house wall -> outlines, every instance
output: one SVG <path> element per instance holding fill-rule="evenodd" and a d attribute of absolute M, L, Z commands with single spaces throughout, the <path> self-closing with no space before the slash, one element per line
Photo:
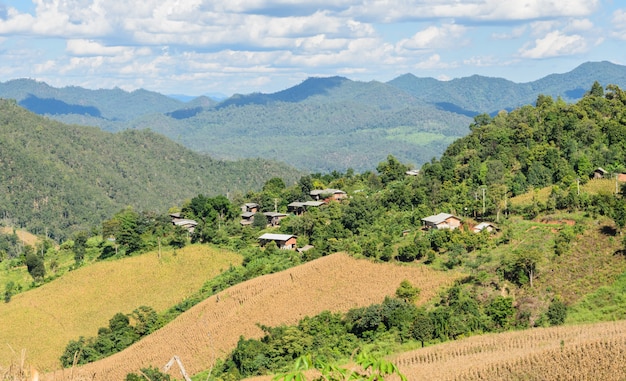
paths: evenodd
<path fill-rule="evenodd" d="M 446 221 L 446 222 L 450 229 L 455 229 L 460 227 L 461 225 L 461 221 L 455 218 L 448 218 Z"/>
<path fill-rule="evenodd" d="M 297 243 L 297 239 L 294 237 L 293 237 L 288 240 L 279 242 L 279 247 L 283 249 L 291 249 L 295 248 Z"/>

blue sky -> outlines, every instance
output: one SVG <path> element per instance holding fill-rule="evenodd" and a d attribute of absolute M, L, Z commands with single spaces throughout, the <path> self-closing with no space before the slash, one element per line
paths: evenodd
<path fill-rule="evenodd" d="M 0 0 L 0 82 L 22 77 L 36 79 L 57 87 L 80 86 L 93 89 L 118 87 L 128 90 L 143 88 L 167 94 L 227 94 L 277 91 L 296 85 L 309 77 L 339 75 L 362 81 L 387 81 L 406 73 L 444 80 L 476 74 L 504 78 L 517 82 L 528 82 L 552 73 L 566 72 L 587 61 L 605 61 L 626 65 L 626 2 L 615 0 L 368 0 L 326 0 L 308 1 L 286 0 L 144 0 L 140 2 L 113 0 Z"/>

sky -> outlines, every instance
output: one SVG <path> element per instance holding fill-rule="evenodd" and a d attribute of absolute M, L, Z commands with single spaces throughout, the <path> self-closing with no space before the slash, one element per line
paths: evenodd
<path fill-rule="evenodd" d="M 141 88 L 166 94 L 184 95 L 271 93 L 297 85 L 309 77 L 343 76 L 353 80 L 385 82 L 406 73 L 443 80 L 478 75 L 504 78 L 520 83 L 532 81 L 553 73 L 565 73 L 587 61 L 608 61 L 626 66 L 626 2 L 622 0 L 321 0 L 313 1 L 283 0 L 0 0 L 0 82 L 21 78 L 35 79 L 56 87 L 77 86 L 93 89 L 118 87 L 130 91 Z"/>

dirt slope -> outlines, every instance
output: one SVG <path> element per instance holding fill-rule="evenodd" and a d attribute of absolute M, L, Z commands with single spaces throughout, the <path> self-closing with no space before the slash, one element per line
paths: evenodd
<path fill-rule="evenodd" d="M 40 370 L 53 370 L 60 366 L 59 359 L 69 341 L 77 339 L 81 336 L 90 337 L 96 335 L 99 327 L 107 326 L 112 316 L 117 312 L 130 313 L 139 306 L 146 305 L 162 312 L 197 291 L 207 279 L 213 278 L 230 265 L 241 263 L 241 256 L 232 252 L 213 249 L 206 245 L 190 245 L 181 250 L 164 252 L 160 260 L 155 252 L 113 261 L 102 261 L 70 272 L 51 282 L 13 297 L 9 303 L 0 303 L 0 344 L 3 348 L 0 352 L 0 367 L 15 362 L 22 350 L 26 350 L 27 361 Z"/>
<path fill-rule="evenodd" d="M 223 357 L 235 347 L 239 337 L 258 338 L 263 334 L 255 323 L 271 326 L 283 324 L 294 324 L 305 316 L 312 316 L 325 310 L 346 311 L 352 308 L 381 302 L 386 295 L 393 295 L 402 280 L 407 279 L 422 290 L 419 301 L 424 301 L 434 296 L 443 286 L 450 285 L 459 274 L 436 272 L 425 267 L 413 267 L 388 264 L 375 264 L 366 260 L 357 260 L 344 254 L 334 254 L 292 269 L 254 279 L 228 289 L 196 306 L 165 327 L 124 351 L 98 362 L 74 369 L 47 375 L 46 379 L 62 380 L 66 379 L 113 380 L 122 380 L 126 374 L 151 365 L 161 367 L 174 355 L 179 355 L 188 373 L 193 374 L 209 368 L 217 357 Z"/>

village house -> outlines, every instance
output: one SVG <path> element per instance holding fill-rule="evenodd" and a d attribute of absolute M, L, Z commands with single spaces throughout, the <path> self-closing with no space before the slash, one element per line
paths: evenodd
<path fill-rule="evenodd" d="M 251 213 L 253 214 L 257 212 L 259 207 L 259 205 L 255 203 L 245 203 L 241 208 L 243 213 Z"/>
<path fill-rule="evenodd" d="M 288 214 L 275 212 L 263 212 L 263 213 L 266 217 L 268 220 L 268 224 L 272 226 L 279 226 L 281 220 L 288 216 Z"/>
<path fill-rule="evenodd" d="M 461 225 L 461 219 L 453 215 L 445 213 L 439 213 L 439 214 L 426 217 L 421 220 L 425 228 L 434 229 L 448 229 L 453 230 L 459 228 Z"/>
<path fill-rule="evenodd" d="M 492 232 L 493 232 L 499 229 L 493 224 L 489 222 L 481 222 L 473 227 L 472 231 L 476 233 L 479 233 L 483 231 Z"/>
<path fill-rule="evenodd" d="M 596 179 L 600 179 L 605 177 L 608 173 L 607 171 L 600 167 L 599 167 L 595 169 L 593 173 L 593 178 Z"/>
<path fill-rule="evenodd" d="M 247 226 L 252 224 L 254 219 L 255 212 L 252 212 L 246 211 L 241 214 L 241 218 L 240 223 L 242 226 Z"/>
<path fill-rule="evenodd" d="M 296 215 L 302 215 L 308 208 L 313 207 L 318 207 L 325 204 L 325 202 L 323 201 L 308 201 L 304 202 L 293 202 L 287 205 L 288 209 L 288 212 L 290 212 Z"/>
<path fill-rule="evenodd" d="M 336 189 L 323 189 L 321 190 L 311 190 L 310 195 L 314 200 L 328 202 L 332 200 L 338 201 L 347 197 L 347 193 L 344 191 Z"/>
<path fill-rule="evenodd" d="M 296 249 L 297 240 L 295 235 L 266 233 L 258 237 L 260 245 L 263 247 L 268 243 L 272 241 L 276 243 L 277 247 L 281 249 Z"/>
<path fill-rule="evenodd" d="M 182 218 L 180 213 L 172 213 L 171 212 L 170 217 L 172 220 L 172 224 L 175 226 L 179 226 L 185 228 L 189 233 L 193 233 L 198 223 L 195 220 Z"/>
<path fill-rule="evenodd" d="M 407 171 L 404 173 L 408 176 L 418 176 L 420 172 L 420 170 L 418 169 L 412 169 Z"/>

